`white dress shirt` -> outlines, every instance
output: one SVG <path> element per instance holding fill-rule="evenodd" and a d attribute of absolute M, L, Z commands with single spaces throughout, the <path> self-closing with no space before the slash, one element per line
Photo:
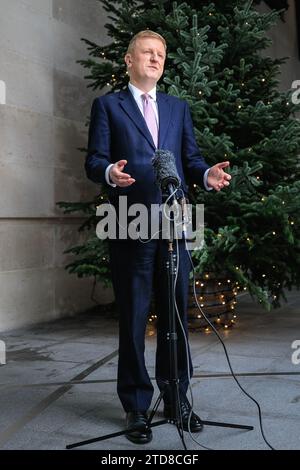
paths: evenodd
<path fill-rule="evenodd" d="M 141 90 L 135 86 L 129 82 L 128 87 L 134 98 L 143 116 L 143 101 L 142 96 L 145 92 Z M 147 93 L 151 98 L 150 102 L 153 107 L 155 113 L 158 129 L 159 127 L 159 118 L 158 107 L 156 97 L 156 87 L 155 87 Z M 116 187 L 116 184 L 112 183 L 110 179 L 109 174 L 111 168 L 114 164 L 110 164 L 106 169 L 105 174 L 106 183 L 113 187 Z M 205 172 L 203 177 L 204 181 L 204 186 L 206 190 L 211 190 L 214 188 L 209 187 L 207 183 L 207 179 L 210 168 L 208 168 Z"/>

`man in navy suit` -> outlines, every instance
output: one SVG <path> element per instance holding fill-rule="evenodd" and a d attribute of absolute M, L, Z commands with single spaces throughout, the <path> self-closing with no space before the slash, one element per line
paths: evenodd
<path fill-rule="evenodd" d="M 230 162 L 221 162 L 209 168 L 200 152 L 195 139 L 189 107 L 186 101 L 156 91 L 156 85 L 163 73 L 167 47 L 164 38 L 155 32 L 147 30 L 139 33 L 131 40 L 125 58 L 129 79 L 128 89 L 96 98 L 92 105 L 88 150 L 85 167 L 88 176 L 92 181 L 106 185 L 109 191 L 110 202 L 117 208 L 120 196 L 127 196 L 127 204 L 143 203 L 150 212 L 151 205 L 162 203 L 162 194 L 156 183 L 151 160 L 157 148 L 168 150 L 174 154 L 178 173 L 181 179 L 182 189 L 187 194 L 185 177 L 208 190 L 214 189 L 218 191 L 229 185 L 230 175 L 224 171 Z M 146 325 L 153 291 L 155 295 L 156 312 L 158 317 L 157 329 L 156 378 L 159 389 L 165 389 L 169 372 L 167 331 L 168 307 L 166 271 L 164 267 L 167 256 L 167 240 L 152 239 L 145 243 L 140 240 L 110 240 L 110 258 L 114 291 L 119 315 L 119 354 L 117 391 L 126 414 L 126 437 L 134 443 L 148 443 L 152 438 L 152 431 L 146 427 L 147 415 L 153 394 L 153 387 L 146 368 L 144 354 Z M 180 404 L 183 429 L 187 430 L 191 408 L 186 396 L 188 384 L 187 353 L 183 335 L 178 326 L 178 369 L 180 384 Z M 183 241 L 178 241 L 180 262 L 176 289 L 176 302 L 187 334 L 186 317 L 190 263 Z M 193 412 L 190 418 L 190 431 L 199 432 L 202 428 L 201 419 Z M 171 412 L 168 391 L 164 395 L 164 416 L 169 417 Z M 190 359 L 190 375 L 192 377 L 192 368 Z"/>

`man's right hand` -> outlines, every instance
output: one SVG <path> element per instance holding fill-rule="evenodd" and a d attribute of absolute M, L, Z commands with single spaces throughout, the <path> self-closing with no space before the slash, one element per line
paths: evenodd
<path fill-rule="evenodd" d="M 123 170 L 128 161 L 124 160 L 121 160 L 117 162 L 110 168 L 109 175 L 111 182 L 115 184 L 120 187 L 126 187 L 132 185 L 135 181 L 130 175 L 123 172 Z"/>

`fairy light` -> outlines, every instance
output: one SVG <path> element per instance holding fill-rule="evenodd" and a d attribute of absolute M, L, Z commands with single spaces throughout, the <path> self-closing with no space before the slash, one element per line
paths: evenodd
<path fill-rule="evenodd" d="M 238 293 L 239 286 L 235 285 L 234 290 L 231 287 L 233 296 L 230 300 L 224 292 L 221 291 L 217 297 L 215 303 L 211 306 L 210 299 L 210 295 L 205 295 L 201 290 L 197 296 L 199 303 L 199 309 L 203 309 L 208 308 L 209 312 L 211 307 L 218 308 L 221 310 L 214 314 L 213 311 L 210 313 L 205 312 L 211 320 L 218 328 L 227 329 L 234 326 L 235 322 L 233 319 L 237 317 L 234 315 L 235 305 L 237 304 L 236 297 Z M 202 324 L 204 316 L 197 312 L 193 314 L 195 307 L 194 305 L 191 309 L 191 319 L 197 320 L 199 323 L 195 327 L 198 331 L 207 333 L 211 331 L 210 327 Z M 211 278 L 211 273 L 203 273 L 203 278 L 207 279 L 207 283 L 200 279 L 194 281 L 197 286 L 205 287 Z M 219 280 L 213 281 L 216 285 L 220 286 L 229 283 L 238 284 L 238 281 L 233 281 L 230 279 L 225 279 L 223 282 Z M 227 317 L 229 313 L 230 318 Z M 241 266 L 237 268 L 241 269 Z M 192 323 L 191 328 L 193 329 Z"/>
<path fill-rule="evenodd" d="M 271 233 L 274 235 L 276 235 L 276 232 L 274 231 Z"/>

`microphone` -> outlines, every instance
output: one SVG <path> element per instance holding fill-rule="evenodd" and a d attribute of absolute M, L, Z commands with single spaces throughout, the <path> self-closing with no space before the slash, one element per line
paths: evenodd
<path fill-rule="evenodd" d="M 170 150 L 165 150 L 157 149 L 152 159 L 152 163 L 154 170 L 157 185 L 163 190 L 161 191 L 168 191 L 169 195 L 173 194 L 176 201 L 174 193 L 180 187 L 181 181 L 177 171 L 174 154 Z"/>

